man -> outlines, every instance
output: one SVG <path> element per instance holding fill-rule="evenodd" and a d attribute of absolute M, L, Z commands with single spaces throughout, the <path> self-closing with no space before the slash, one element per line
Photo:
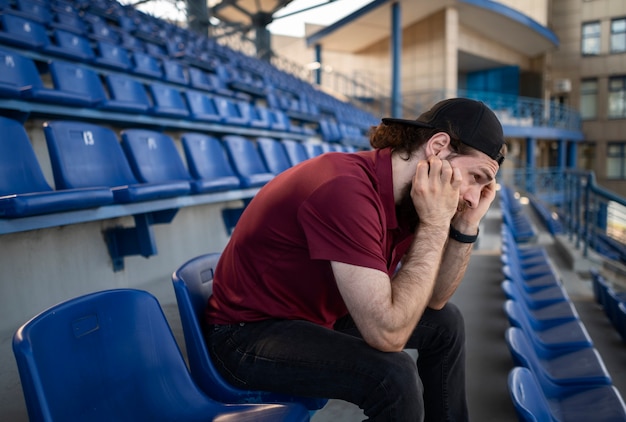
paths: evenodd
<path fill-rule="evenodd" d="M 244 212 L 216 268 L 213 290 L 207 309 L 207 341 L 212 359 L 224 377 L 236 387 L 272 391 L 302 396 L 340 399 L 356 403 L 372 421 L 468 420 L 465 394 L 464 325 L 459 310 L 448 302 L 464 276 L 480 222 L 495 197 L 495 177 L 506 151 L 502 128 L 493 112 L 480 102 L 467 99 L 451 99 L 440 102 L 415 120 L 385 119 L 371 131 L 370 142 L 374 150 L 354 154 L 336 153 L 322 155 L 285 171 L 261 189 Z M 417 363 L 402 350 L 406 348 L 418 349 Z"/>

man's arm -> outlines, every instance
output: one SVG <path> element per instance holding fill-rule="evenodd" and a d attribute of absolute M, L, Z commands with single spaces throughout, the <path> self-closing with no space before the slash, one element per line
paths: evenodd
<path fill-rule="evenodd" d="M 450 238 L 448 242 L 443 255 L 442 262 L 431 300 L 428 306 L 434 309 L 441 309 L 453 295 L 463 279 L 468 266 L 471 254 L 473 248 L 473 244 L 462 243 Z M 495 189 L 496 185 L 495 180 L 483 188 L 480 201 L 477 207 L 473 209 L 467 209 L 464 211 L 456 214 L 451 223 L 460 232 L 472 235 L 478 233 L 478 227 L 482 219 L 495 198 L 496 191 Z"/>
<path fill-rule="evenodd" d="M 428 160 L 418 163 L 411 193 L 420 221 L 412 244 L 404 258 L 400 269 L 391 280 L 387 274 L 381 271 L 333 261 L 331 264 L 339 290 L 350 313 L 366 342 L 373 347 L 382 351 L 401 351 L 430 301 L 449 232 L 449 225 L 458 203 L 458 190 L 460 183 L 460 171 L 452 169 L 450 163 L 434 157 Z"/>

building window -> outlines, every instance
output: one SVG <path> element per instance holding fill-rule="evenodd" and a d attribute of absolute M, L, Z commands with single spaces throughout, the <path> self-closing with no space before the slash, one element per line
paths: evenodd
<path fill-rule="evenodd" d="M 607 153 L 607 178 L 618 179 L 626 179 L 626 143 L 620 142 L 613 142 L 608 144 Z"/>
<path fill-rule="evenodd" d="M 597 116 L 597 105 L 598 83 L 597 79 L 588 79 L 581 82 L 580 96 L 581 94 L 580 105 L 580 111 L 582 119 L 595 119 Z"/>
<path fill-rule="evenodd" d="M 611 21 L 610 49 L 611 53 L 621 53 L 626 52 L 626 18 L 622 18 L 618 19 L 615 19 Z"/>
<path fill-rule="evenodd" d="M 609 118 L 626 118 L 626 76 L 620 76 L 618 77 L 611 77 L 609 80 L 609 95 L 608 99 L 609 101 L 608 108 Z"/>
<path fill-rule="evenodd" d="M 589 22 L 587 23 L 583 23 L 582 28 L 582 44 L 581 46 L 583 55 L 598 55 L 600 52 L 601 43 L 600 40 L 601 35 L 600 30 L 600 22 Z"/>

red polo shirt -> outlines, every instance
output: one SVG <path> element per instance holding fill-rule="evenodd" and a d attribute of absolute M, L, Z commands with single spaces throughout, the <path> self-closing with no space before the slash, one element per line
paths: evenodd
<path fill-rule="evenodd" d="M 300 164 L 280 174 L 261 189 L 245 210 L 220 258 L 214 278 L 213 291 L 206 314 L 208 323 L 224 324 L 272 319 L 297 319 L 310 321 L 328 327 L 348 312 L 338 290 L 329 261 L 337 261 L 377 269 L 392 274 L 410 244 L 412 233 L 406 228 L 399 227 L 396 217 L 392 180 L 391 155 L 389 148 L 357 153 L 328 153 Z"/>

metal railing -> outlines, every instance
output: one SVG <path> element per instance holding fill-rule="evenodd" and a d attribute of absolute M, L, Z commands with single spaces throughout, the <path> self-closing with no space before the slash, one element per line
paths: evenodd
<path fill-rule="evenodd" d="M 588 256 L 590 249 L 609 259 L 626 265 L 626 199 L 598 185 L 593 172 L 570 169 L 547 168 L 538 170 L 519 169 L 503 172 L 501 179 L 505 184 L 512 186 L 523 195 L 527 195 L 533 200 L 540 201 L 550 208 L 562 223 L 563 232 L 577 249 L 581 249 L 584 257 Z"/>

